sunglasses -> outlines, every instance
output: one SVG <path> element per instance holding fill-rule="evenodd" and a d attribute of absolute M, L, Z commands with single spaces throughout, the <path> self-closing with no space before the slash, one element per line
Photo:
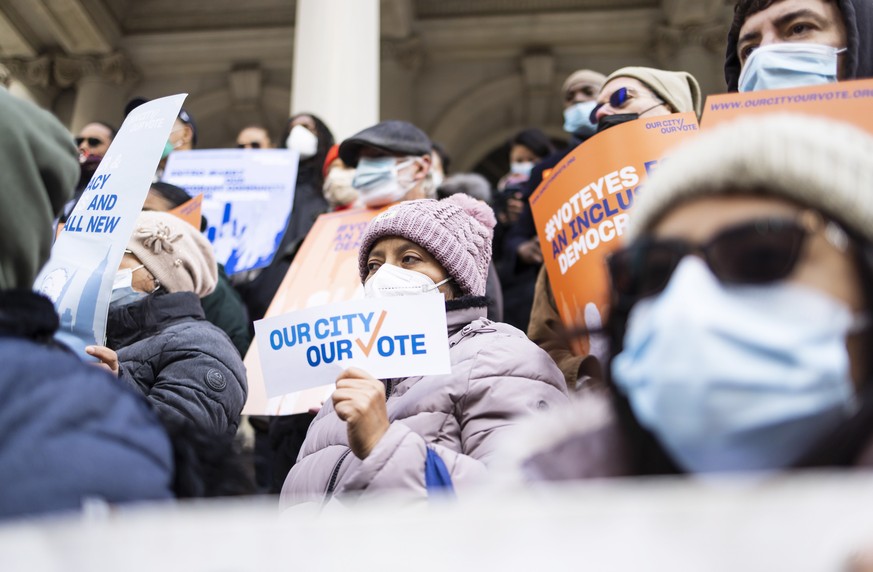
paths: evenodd
<path fill-rule="evenodd" d="M 621 87 L 610 95 L 608 102 L 611 107 L 615 109 L 623 108 L 635 95 L 625 87 Z M 607 103 L 598 103 L 593 109 L 589 118 L 592 124 L 597 124 L 597 112 Z"/>
<path fill-rule="evenodd" d="M 92 148 L 97 147 L 104 144 L 104 141 L 98 138 L 94 137 L 76 137 L 75 142 L 77 147 L 82 145 L 83 142 L 87 142 L 87 145 Z"/>
<path fill-rule="evenodd" d="M 237 144 L 237 148 L 250 148 L 257 149 L 261 148 L 261 144 L 258 142 L 250 142 L 252 143 L 247 143 Z"/>
<path fill-rule="evenodd" d="M 796 219 L 774 218 L 759 219 L 728 228 L 701 245 L 695 245 L 680 239 L 657 240 L 645 238 L 628 247 L 612 253 L 606 261 L 614 290 L 624 302 L 632 304 L 643 298 L 657 294 L 664 290 L 683 257 L 693 254 L 701 256 L 712 272 L 722 283 L 740 285 L 759 285 L 771 283 L 787 278 L 795 268 L 800 257 L 806 238 L 818 228 L 824 226 L 826 239 L 838 250 L 845 251 L 849 240 L 843 230 L 832 222 L 825 224 L 820 217 L 809 210 Z"/>

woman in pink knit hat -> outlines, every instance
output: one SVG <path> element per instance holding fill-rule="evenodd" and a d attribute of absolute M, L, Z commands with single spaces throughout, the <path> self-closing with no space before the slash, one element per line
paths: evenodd
<path fill-rule="evenodd" d="M 564 378 L 551 359 L 515 327 L 486 320 L 485 284 L 490 260 L 494 217 L 488 205 L 464 195 L 455 195 L 443 200 L 419 200 L 400 203 L 374 218 L 363 236 L 359 255 L 359 270 L 367 297 L 409 295 L 435 289 L 445 295 L 452 374 L 377 380 L 361 369 L 351 368 L 339 375 L 336 391 L 311 424 L 296 465 L 290 471 L 282 491 L 283 502 L 290 504 L 395 490 L 423 497 L 427 495 L 426 459 L 434 459 L 457 490 L 482 478 L 500 437 L 517 418 L 568 401 Z"/>

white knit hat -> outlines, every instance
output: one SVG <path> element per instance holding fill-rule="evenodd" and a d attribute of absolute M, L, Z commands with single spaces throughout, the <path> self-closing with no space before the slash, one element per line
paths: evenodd
<path fill-rule="evenodd" d="M 629 242 L 651 230 L 663 216 L 680 203 L 694 198 L 730 194 L 778 196 L 820 211 L 866 239 L 873 241 L 873 136 L 849 124 L 808 115 L 774 114 L 740 119 L 706 131 L 677 148 L 658 168 L 636 198 L 624 239 Z"/>

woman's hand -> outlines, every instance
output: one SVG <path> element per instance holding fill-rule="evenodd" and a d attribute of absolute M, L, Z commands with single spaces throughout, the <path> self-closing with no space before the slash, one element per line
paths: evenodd
<path fill-rule="evenodd" d="M 388 430 L 390 423 L 387 415 L 385 391 L 385 385 L 361 369 L 351 367 L 340 374 L 336 383 L 337 388 L 332 397 L 334 407 L 340 419 L 347 422 L 347 429 L 349 445 L 353 453 L 360 459 L 365 459 Z"/>
<path fill-rule="evenodd" d="M 93 364 L 99 367 L 106 369 L 112 373 L 117 377 L 119 374 L 119 365 L 117 353 L 108 347 L 102 346 L 86 346 L 85 351 L 89 354 L 99 359 L 100 363 Z"/>

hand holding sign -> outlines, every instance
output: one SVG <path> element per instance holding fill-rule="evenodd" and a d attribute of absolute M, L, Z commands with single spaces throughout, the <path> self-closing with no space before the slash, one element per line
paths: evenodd
<path fill-rule="evenodd" d="M 349 368 L 341 373 L 336 382 L 337 389 L 332 396 L 333 404 L 339 418 L 347 423 L 348 441 L 352 452 L 360 459 L 365 459 L 388 430 L 390 424 L 387 414 L 385 391 L 385 384 L 359 368 Z"/>
<path fill-rule="evenodd" d="M 102 346 L 87 346 L 85 349 L 86 353 L 100 360 L 95 365 L 107 370 L 117 377 L 119 374 L 119 363 L 117 353 L 108 347 Z"/>

